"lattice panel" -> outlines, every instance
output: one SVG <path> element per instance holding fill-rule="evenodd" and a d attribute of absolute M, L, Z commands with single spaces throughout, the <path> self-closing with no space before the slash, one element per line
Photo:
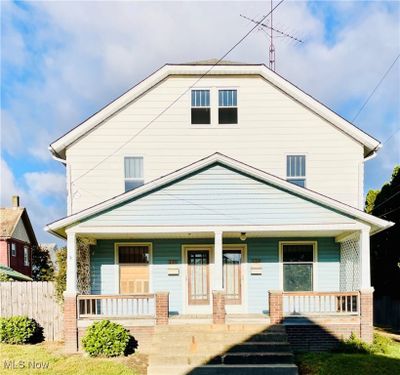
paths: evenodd
<path fill-rule="evenodd" d="M 80 294 L 90 294 L 91 290 L 90 264 L 90 247 L 91 241 L 84 238 L 77 238 L 77 269 L 78 273 L 77 282 L 78 290 Z"/>
<path fill-rule="evenodd" d="M 360 289 L 360 245 L 359 236 L 355 236 L 355 237 L 347 240 L 341 243 L 341 247 L 340 249 L 341 253 L 340 270 L 340 291 L 354 291 Z"/>

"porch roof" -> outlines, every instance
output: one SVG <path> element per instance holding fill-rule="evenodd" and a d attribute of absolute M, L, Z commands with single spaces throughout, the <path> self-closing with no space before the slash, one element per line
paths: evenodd
<path fill-rule="evenodd" d="M 393 223 L 381 219 L 311 190 L 297 186 L 282 179 L 219 153 L 216 153 L 133 190 L 114 197 L 99 204 L 49 224 L 45 230 L 65 238 L 65 228 L 78 225 L 90 227 L 111 225 L 119 227 L 134 228 L 142 227 L 147 229 L 152 226 L 179 227 L 184 231 L 190 226 L 259 226 L 274 225 L 283 230 L 286 223 L 294 226 L 306 225 L 331 224 L 333 230 L 343 224 L 360 223 L 371 226 L 372 234 L 390 227 Z"/>

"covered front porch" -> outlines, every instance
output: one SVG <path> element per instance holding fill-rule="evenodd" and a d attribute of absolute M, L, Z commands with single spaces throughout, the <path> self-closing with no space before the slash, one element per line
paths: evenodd
<path fill-rule="evenodd" d="M 158 324 L 275 324 L 294 320 L 289 318 L 306 318 L 310 321 L 326 320 L 349 323 L 353 329 L 358 323 L 358 335 L 360 330 L 361 304 L 361 291 L 371 294 L 369 255 L 369 227 L 363 224 L 338 224 L 334 225 L 284 226 L 267 226 L 166 228 L 130 229 L 129 234 L 121 228 L 87 228 L 68 230 L 68 253 L 67 296 L 76 296 L 77 329 L 83 329 L 96 319 L 110 319 L 122 322 L 128 327 L 152 327 Z"/>

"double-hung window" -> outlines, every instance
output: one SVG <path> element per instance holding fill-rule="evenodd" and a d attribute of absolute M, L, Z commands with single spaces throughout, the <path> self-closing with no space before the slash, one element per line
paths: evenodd
<path fill-rule="evenodd" d="M 144 174 L 143 157 L 125 157 L 124 160 L 125 185 L 125 192 L 136 188 L 144 184 Z"/>
<path fill-rule="evenodd" d="M 238 122 L 237 94 L 237 90 L 228 89 L 230 90 L 219 90 L 219 103 L 218 114 L 219 124 L 237 124 Z"/>
<path fill-rule="evenodd" d="M 28 246 L 24 246 L 24 266 L 28 266 L 30 265 L 29 254 L 29 248 Z"/>
<path fill-rule="evenodd" d="M 305 155 L 288 155 L 287 158 L 287 181 L 288 181 L 304 188 L 306 184 L 306 160 Z"/>
<path fill-rule="evenodd" d="M 16 245 L 15 243 L 11 243 L 11 254 L 14 258 L 17 254 Z"/>
<path fill-rule="evenodd" d="M 309 243 L 281 243 L 282 258 L 283 266 L 283 291 L 313 291 L 313 277 L 314 257 L 315 245 L 314 241 Z"/>
<path fill-rule="evenodd" d="M 191 124 L 211 124 L 210 103 L 210 90 L 206 90 L 202 89 L 203 90 L 191 90 Z"/>

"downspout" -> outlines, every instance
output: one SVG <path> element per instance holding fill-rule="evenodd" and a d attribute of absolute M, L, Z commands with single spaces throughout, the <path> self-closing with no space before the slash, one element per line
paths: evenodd
<path fill-rule="evenodd" d="M 63 164 L 66 168 L 66 175 L 67 183 L 66 181 L 67 189 L 67 212 L 69 215 L 72 211 L 72 185 L 70 181 L 70 169 L 66 159 L 60 158 L 58 153 L 53 149 L 51 145 L 48 148 L 51 154 L 53 159 Z"/>

